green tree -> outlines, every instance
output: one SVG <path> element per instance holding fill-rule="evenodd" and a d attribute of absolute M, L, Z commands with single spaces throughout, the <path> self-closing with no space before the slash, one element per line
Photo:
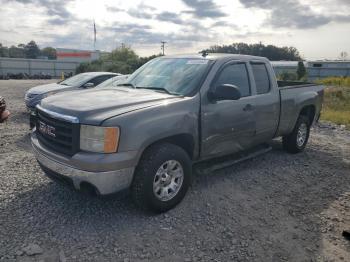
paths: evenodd
<path fill-rule="evenodd" d="M 11 46 L 8 51 L 9 51 L 9 57 L 14 58 L 24 58 L 26 57 L 25 52 L 25 50 L 23 48 L 14 46 Z"/>
<path fill-rule="evenodd" d="M 32 39 L 26 46 L 25 44 L 24 51 L 25 49 L 26 58 L 30 58 L 33 59 L 37 58 L 40 54 L 40 50 L 37 44 Z"/>
<path fill-rule="evenodd" d="M 234 43 L 230 45 L 221 45 L 223 46 L 216 45 L 202 51 L 200 52 L 204 51 L 210 53 L 221 53 L 242 54 L 249 55 L 262 56 L 266 57 L 271 60 L 275 61 L 282 60 L 301 60 L 300 54 L 296 48 L 292 47 L 279 47 L 272 45 L 265 45 L 261 43 L 253 44 L 249 44 L 241 42 L 242 43 Z"/>
<path fill-rule="evenodd" d="M 139 64 L 139 57 L 131 48 L 123 46 L 120 48 L 118 48 L 114 50 L 107 56 L 106 60 L 114 64 L 115 71 L 118 68 L 123 68 L 123 71 L 133 71 L 137 69 Z"/>
<path fill-rule="evenodd" d="M 53 60 L 57 58 L 56 51 L 56 49 L 51 47 L 46 47 L 41 50 L 41 55 L 48 57 L 48 59 Z"/>
<path fill-rule="evenodd" d="M 8 47 L 3 46 L 0 42 L 0 57 L 9 57 L 9 52 Z"/>
<path fill-rule="evenodd" d="M 303 61 L 299 61 L 298 63 L 297 70 L 297 76 L 298 80 L 299 80 L 306 76 L 306 69 L 304 64 Z"/>
<path fill-rule="evenodd" d="M 116 49 L 111 52 L 112 53 L 104 54 L 99 60 L 85 63 L 81 63 L 76 69 L 76 73 L 88 72 L 97 71 L 107 71 L 125 74 L 129 74 L 133 72 L 142 65 L 150 60 L 159 56 L 160 55 L 154 55 L 147 57 L 140 57 L 129 47 L 123 46 Z"/>
<path fill-rule="evenodd" d="M 160 52 L 158 55 L 153 55 L 146 57 L 140 57 L 139 59 L 139 63 L 138 67 L 139 67 L 151 60 L 158 57 L 163 56 Z"/>
<path fill-rule="evenodd" d="M 103 61 L 101 60 L 95 60 L 97 61 L 89 62 L 84 62 L 79 65 L 76 69 L 75 71 L 77 74 L 85 72 L 91 72 L 106 71 L 103 67 Z"/>

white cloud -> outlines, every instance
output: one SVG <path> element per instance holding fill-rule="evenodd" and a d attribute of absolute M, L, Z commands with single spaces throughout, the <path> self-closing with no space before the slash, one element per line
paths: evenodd
<path fill-rule="evenodd" d="M 180 0 L 168 1 L 150 0 L 146 1 L 136 0 L 123 1 L 107 0 L 96 1 L 78 0 L 63 1 L 55 0 L 0 0 L 1 5 L 0 14 L 0 43 L 6 45 L 26 43 L 33 39 L 41 46 L 50 45 L 57 47 L 65 47 L 91 49 L 93 45 L 93 19 L 97 23 L 97 48 L 108 51 L 123 43 L 130 45 L 141 55 L 150 55 L 160 52 L 160 40 L 168 41 L 166 49 L 167 53 L 182 53 L 197 52 L 202 49 L 217 44 L 228 44 L 240 41 L 251 43 L 262 41 L 267 44 L 296 46 L 306 58 L 336 58 L 341 50 L 349 52 L 350 40 L 348 36 L 350 21 L 348 14 L 350 10 L 350 2 L 346 0 L 305 0 L 301 1 L 281 0 Z M 334 37 L 335 32 L 339 33 Z"/>

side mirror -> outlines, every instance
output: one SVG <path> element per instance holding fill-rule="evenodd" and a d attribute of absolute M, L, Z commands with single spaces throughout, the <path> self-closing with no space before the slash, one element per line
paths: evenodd
<path fill-rule="evenodd" d="M 89 88 L 94 87 L 94 83 L 90 82 L 86 83 L 82 86 L 85 88 Z"/>
<path fill-rule="evenodd" d="M 241 98 L 241 94 L 237 86 L 228 84 L 222 84 L 213 89 L 208 92 L 208 97 L 210 101 L 230 100 L 238 100 Z"/>

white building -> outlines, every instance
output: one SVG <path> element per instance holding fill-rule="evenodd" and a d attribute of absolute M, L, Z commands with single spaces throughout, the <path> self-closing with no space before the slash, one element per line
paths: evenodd
<path fill-rule="evenodd" d="M 350 77 L 350 61 L 337 61 L 321 60 L 317 60 L 315 61 L 307 61 L 307 63 L 308 79 L 312 81 L 319 78 L 323 78 L 333 76 L 346 76 Z"/>
<path fill-rule="evenodd" d="M 308 61 L 304 62 L 307 72 L 308 80 L 313 81 L 317 79 L 322 78 L 334 76 L 339 76 L 350 77 L 350 61 L 330 60 L 315 60 L 313 61 Z M 298 62 L 296 61 L 271 61 L 272 65 L 275 71 L 276 75 L 278 75 L 284 72 L 292 73 L 296 73 Z"/>

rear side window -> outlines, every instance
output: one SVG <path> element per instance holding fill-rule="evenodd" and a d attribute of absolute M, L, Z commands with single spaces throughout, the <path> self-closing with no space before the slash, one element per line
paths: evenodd
<path fill-rule="evenodd" d="M 103 76 L 99 76 L 94 78 L 87 82 L 95 83 L 93 84 L 96 86 L 110 78 L 114 76 L 115 75 L 101 75 Z"/>
<path fill-rule="evenodd" d="M 232 64 L 225 67 L 220 73 L 216 81 L 216 86 L 218 86 L 224 84 L 229 84 L 237 86 L 239 88 L 242 97 L 249 96 L 250 94 L 250 86 L 248 77 L 248 73 L 245 64 L 241 63 L 237 64 Z"/>
<path fill-rule="evenodd" d="M 257 94 L 264 94 L 269 92 L 270 90 L 270 82 L 267 69 L 265 64 L 261 63 L 253 63 L 251 64 L 253 71 L 253 73 L 256 85 L 257 90 Z"/>

